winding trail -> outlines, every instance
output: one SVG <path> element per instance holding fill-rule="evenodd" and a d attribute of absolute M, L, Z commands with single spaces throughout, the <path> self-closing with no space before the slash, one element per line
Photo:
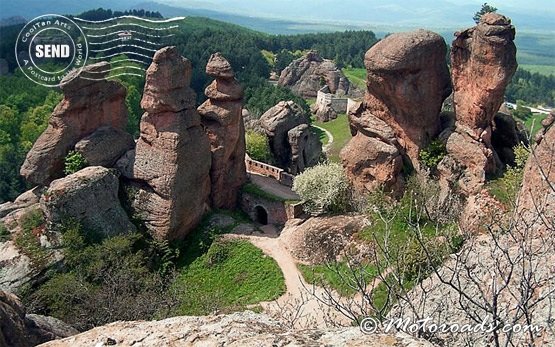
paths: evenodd
<path fill-rule="evenodd" d="M 294 327 L 302 329 L 315 326 L 320 328 L 328 326 L 327 322 L 331 321 L 346 326 L 351 324 L 350 320 L 338 311 L 319 301 L 316 297 L 326 298 L 327 294 L 324 289 L 306 282 L 297 267 L 297 263 L 285 246 L 279 235 L 279 231 L 273 226 L 267 225 L 260 228 L 262 232 L 251 234 L 226 234 L 226 237 L 246 239 L 276 261 L 283 274 L 286 287 L 286 292 L 276 300 L 268 302 L 261 302 L 260 306 L 268 313 L 282 319 L 289 319 Z M 360 305 L 364 300 L 360 292 L 351 297 L 341 297 L 338 293 L 334 293 L 333 297 L 338 299 L 343 306 Z M 369 284 L 368 291 L 370 292 L 382 282 L 377 278 Z M 295 322 L 290 317 L 296 317 Z"/>
<path fill-rule="evenodd" d="M 332 133 L 326 129 L 322 127 L 312 124 L 312 128 L 313 127 L 325 132 L 327 137 L 328 137 L 328 142 L 323 146 L 322 150 L 327 153 L 334 141 L 334 137 Z"/>

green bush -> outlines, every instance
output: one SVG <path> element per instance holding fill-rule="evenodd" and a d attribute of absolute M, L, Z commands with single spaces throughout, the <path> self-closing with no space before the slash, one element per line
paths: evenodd
<path fill-rule="evenodd" d="M 229 254 L 229 248 L 228 241 L 219 238 L 215 241 L 214 241 L 206 254 L 206 264 L 210 267 L 215 266 L 221 264 L 228 258 Z"/>
<path fill-rule="evenodd" d="M 487 187 L 488 191 L 499 201 L 507 207 L 513 207 L 516 200 L 517 195 L 520 190 L 524 172 L 524 168 L 529 155 L 529 151 L 527 147 L 521 144 L 514 147 L 515 161 L 515 165 L 508 167 L 503 176 L 489 182 L 488 182 Z"/>
<path fill-rule="evenodd" d="M 323 213 L 339 213 L 344 212 L 348 209 L 350 193 L 350 185 L 348 180 L 341 165 L 337 163 L 322 163 L 308 169 L 294 178 L 293 190 L 299 195 L 304 202 L 304 208 L 306 212 L 315 215 Z"/>
<path fill-rule="evenodd" d="M 175 296 L 168 289 L 172 282 L 171 269 L 165 263 L 172 260 L 163 256 L 165 248 L 155 244 L 148 235 L 136 233 L 114 236 L 100 240 L 95 233 L 83 231 L 78 222 L 69 221 L 58 227 L 62 235 L 62 244 L 65 256 L 63 272 L 54 275 L 25 298 L 26 303 L 36 312 L 53 316 L 83 330 L 118 320 L 152 319 L 167 316 L 174 303 Z"/>
<path fill-rule="evenodd" d="M 246 134 L 246 151 L 249 156 L 254 160 L 255 160 L 267 163 L 271 163 L 272 157 L 267 137 L 263 134 L 253 131 L 249 130 Z"/>
<path fill-rule="evenodd" d="M 46 261 L 48 257 L 48 253 L 46 251 L 40 244 L 39 237 L 45 223 L 44 217 L 40 209 L 35 209 L 25 213 L 21 218 L 19 223 L 22 229 L 20 232 L 15 235 L 14 240 L 16 247 L 24 254 L 30 258 L 32 266 L 36 269 L 42 269 L 42 267 L 46 265 Z"/>
<path fill-rule="evenodd" d="M 427 147 L 422 149 L 419 154 L 420 161 L 428 168 L 432 170 L 435 170 L 440 161 L 444 158 L 447 153 L 445 145 L 442 141 L 436 139 L 430 143 Z"/>
<path fill-rule="evenodd" d="M 2 222 L 0 222 L 0 242 L 8 241 L 10 238 L 10 232 Z"/>
<path fill-rule="evenodd" d="M 68 153 L 68 154 L 65 158 L 64 172 L 67 176 L 68 175 L 72 174 L 84 168 L 88 165 L 85 159 L 81 153 L 74 151 L 72 151 Z"/>

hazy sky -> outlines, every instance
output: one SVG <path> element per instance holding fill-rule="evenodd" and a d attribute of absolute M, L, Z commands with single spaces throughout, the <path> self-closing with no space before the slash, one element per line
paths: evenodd
<path fill-rule="evenodd" d="M 153 0 L 170 5 L 182 7 L 194 7 L 249 16 L 311 21 L 327 21 L 357 24 L 395 25 L 400 26 L 420 25 L 428 27 L 463 26 L 473 25 L 472 16 L 481 6 L 485 0 L 468 0 L 464 1 L 448 0 L 391 0 L 387 1 L 373 0 L 210 0 L 206 1 L 186 0 Z M 551 28 L 555 26 L 555 0 L 492 0 L 487 3 L 499 8 L 499 12 L 510 16 L 515 24 L 523 27 L 538 28 Z"/>

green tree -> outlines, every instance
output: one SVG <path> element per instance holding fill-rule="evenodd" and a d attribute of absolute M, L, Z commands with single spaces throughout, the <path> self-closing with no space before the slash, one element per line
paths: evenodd
<path fill-rule="evenodd" d="M 272 158 L 267 136 L 254 131 L 247 131 L 246 136 L 246 151 L 249 156 L 254 160 L 261 161 L 261 162 L 270 163 Z"/>
<path fill-rule="evenodd" d="M 315 215 L 326 213 L 338 213 L 345 212 L 348 207 L 350 185 L 344 171 L 342 166 L 337 163 L 323 163 L 307 169 L 301 174 L 295 177 L 293 186 L 293 190 L 305 201 L 303 206 L 306 212 Z"/>
<path fill-rule="evenodd" d="M 498 9 L 492 6 L 487 3 L 484 3 L 479 11 L 474 14 L 473 19 L 477 25 L 480 21 L 482 16 L 487 13 L 496 12 L 497 10 Z"/>

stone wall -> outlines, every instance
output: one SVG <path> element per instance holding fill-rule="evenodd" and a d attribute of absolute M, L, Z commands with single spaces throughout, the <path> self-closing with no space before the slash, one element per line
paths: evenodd
<path fill-rule="evenodd" d="M 257 221 L 258 218 L 257 213 L 257 207 L 260 206 L 267 212 L 267 224 L 282 225 L 286 223 L 288 219 L 287 204 L 283 201 L 276 201 L 265 198 L 249 193 L 243 192 L 240 203 L 242 211 L 248 214 L 253 221 Z"/>
<path fill-rule="evenodd" d="M 325 107 L 329 104 L 333 110 L 337 113 L 346 113 L 348 106 L 349 98 L 344 97 L 339 97 L 329 92 L 329 87 L 325 86 L 317 92 L 317 96 L 316 103 L 317 107 Z"/>

